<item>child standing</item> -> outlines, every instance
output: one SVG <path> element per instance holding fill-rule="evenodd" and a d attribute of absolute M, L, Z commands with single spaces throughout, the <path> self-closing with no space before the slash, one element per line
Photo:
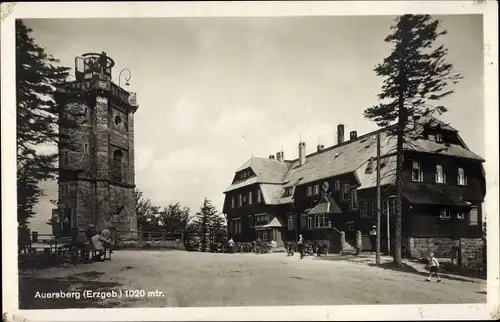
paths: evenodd
<path fill-rule="evenodd" d="M 430 253 L 429 266 L 430 270 L 430 274 L 427 280 L 429 283 L 431 280 L 431 278 L 434 273 L 436 274 L 437 278 L 437 282 L 441 282 L 441 280 L 438 272 L 439 268 L 439 263 L 437 259 L 435 258 L 434 253 Z"/>

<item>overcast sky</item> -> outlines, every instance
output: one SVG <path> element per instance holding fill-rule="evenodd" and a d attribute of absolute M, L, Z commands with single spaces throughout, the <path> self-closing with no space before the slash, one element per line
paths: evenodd
<path fill-rule="evenodd" d="M 377 102 L 376 95 L 380 91 L 381 80 L 372 70 L 389 52 L 391 47 L 383 41 L 395 16 L 357 17 L 317 17 L 244 18 L 67 19 L 38 19 L 25 21 L 33 30 L 36 41 L 65 65 L 74 68 L 74 57 L 84 53 L 104 51 L 117 62 L 112 75 L 116 83 L 120 69 L 128 68 L 133 72 L 128 90 L 137 92 L 139 107 L 135 118 L 136 186 L 157 205 L 165 206 L 173 202 L 179 202 L 197 212 L 205 196 L 211 199 L 218 209 L 222 209 L 223 191 L 231 182 L 235 170 L 253 155 L 264 157 L 283 149 L 286 160 L 296 158 L 300 138 L 306 142 L 308 153 L 313 152 L 319 142 L 327 147 L 335 143 L 335 128 L 338 123 L 346 124 L 346 133 L 354 129 L 361 135 L 376 129 L 376 125 L 362 117 L 363 110 Z M 439 16 L 449 33 L 440 40 L 449 50 L 448 59 L 465 78 L 455 87 L 456 93 L 444 102 L 450 111 L 440 118 L 456 127 L 471 150 L 484 157 L 483 128 L 483 41 L 481 16 Z M 37 206 L 38 216 L 32 220 L 32 229 L 50 233 L 50 226 L 43 224 L 51 215 L 50 199 L 56 199 L 57 186 L 54 181 L 43 184 L 47 196 Z"/>

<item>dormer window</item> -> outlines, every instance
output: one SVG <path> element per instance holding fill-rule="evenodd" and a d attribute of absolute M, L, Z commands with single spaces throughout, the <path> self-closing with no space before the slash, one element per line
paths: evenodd
<path fill-rule="evenodd" d="M 284 196 L 286 197 L 291 196 L 293 191 L 293 187 L 286 187 L 285 189 Z"/>
<path fill-rule="evenodd" d="M 314 185 L 314 189 L 313 191 L 314 195 L 318 195 L 319 193 L 319 184 L 315 184 L 317 185 Z"/>
<path fill-rule="evenodd" d="M 443 142 L 443 135 L 438 133 L 437 135 L 436 133 L 435 139 L 436 137 L 436 142 L 441 143 Z"/>
<path fill-rule="evenodd" d="M 309 196 L 312 196 L 312 186 L 308 186 L 307 189 L 306 193 L 308 197 Z"/>

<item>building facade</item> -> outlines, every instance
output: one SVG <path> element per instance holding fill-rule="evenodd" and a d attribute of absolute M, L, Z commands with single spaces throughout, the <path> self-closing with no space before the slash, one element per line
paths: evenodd
<path fill-rule="evenodd" d="M 116 241 L 132 240 L 137 238 L 137 219 L 136 214 L 134 156 L 134 114 L 138 108 L 134 93 L 127 92 L 112 81 L 111 76 L 114 61 L 104 53 L 98 54 L 89 53 L 76 58 L 75 81 L 66 83 L 57 92 L 56 100 L 63 108 L 59 120 L 72 118 L 77 125 L 70 127 L 60 126 L 59 158 L 58 205 L 57 210 L 53 212 L 54 234 L 77 236 L 83 239 L 83 233 L 90 225 L 94 225 L 97 230 L 110 229 Z"/>
<path fill-rule="evenodd" d="M 327 148 L 319 144 L 314 153 L 306 154 L 306 143 L 300 142 L 298 148 L 298 159 L 285 161 L 283 151 L 266 158 L 251 158 L 237 170 L 231 184 L 226 190 L 223 211 L 227 216 L 229 232 L 236 241 L 248 242 L 258 238 L 277 241 L 280 245 L 295 241 L 300 233 L 308 241 L 320 241 L 333 246 L 341 231 L 345 232 L 347 242 L 355 246 L 356 231 L 361 231 L 363 238 L 363 249 L 369 249 L 369 229 L 376 224 L 377 210 L 376 178 L 377 174 L 377 135 L 380 136 L 381 220 L 382 251 L 393 245 L 394 228 L 396 163 L 396 140 L 390 127 L 358 137 L 355 131 L 350 131 L 348 140 L 344 140 L 344 125 L 338 125 L 338 144 Z M 452 242 L 464 238 L 480 238 L 482 234 L 482 205 L 485 195 L 485 177 L 482 164 L 484 160 L 470 150 L 461 139 L 457 130 L 433 117 L 425 117 L 415 121 L 410 125 L 415 136 L 408 135 L 404 145 L 402 220 L 403 224 L 403 252 L 408 256 L 415 253 L 419 244 L 434 242 Z"/>

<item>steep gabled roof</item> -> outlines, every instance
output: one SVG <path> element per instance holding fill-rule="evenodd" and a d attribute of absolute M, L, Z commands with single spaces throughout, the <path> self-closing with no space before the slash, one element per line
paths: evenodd
<path fill-rule="evenodd" d="M 263 158 L 251 158 L 240 167 L 236 172 L 249 168 L 255 172 L 256 177 L 233 183 L 225 192 L 243 187 L 252 184 L 260 183 L 265 202 L 271 204 L 282 204 L 293 201 L 293 196 L 283 197 L 284 187 L 292 187 L 348 173 L 354 173 L 360 184 L 359 189 L 366 189 L 376 186 L 376 161 L 373 161 L 373 171 L 367 174 L 366 169 L 369 158 L 375 158 L 377 153 L 376 148 L 377 133 L 380 133 L 381 153 L 383 166 L 381 170 L 381 185 L 391 184 L 395 183 L 395 175 L 396 159 L 394 155 L 396 151 L 396 138 L 389 133 L 390 126 L 361 136 L 354 140 L 324 149 L 306 156 L 306 161 L 301 167 L 298 159 L 281 162 L 273 159 Z M 451 156 L 481 161 L 485 160 L 471 151 L 464 145 L 440 143 L 422 138 L 409 140 L 404 145 L 404 150 Z M 416 123 L 437 126 L 443 129 L 456 132 L 459 139 L 458 131 L 447 124 L 431 116 L 427 116 L 419 119 Z"/>

